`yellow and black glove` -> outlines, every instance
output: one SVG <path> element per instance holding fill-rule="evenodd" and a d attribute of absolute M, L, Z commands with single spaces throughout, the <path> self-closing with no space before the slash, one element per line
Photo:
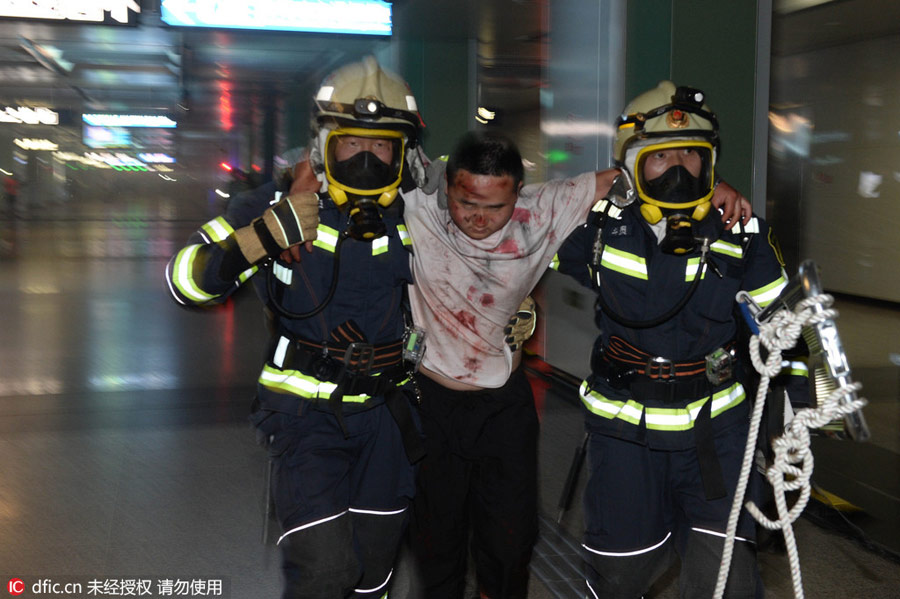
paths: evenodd
<path fill-rule="evenodd" d="M 536 326 L 536 308 L 534 300 L 528 295 L 523 301 L 504 329 L 505 341 L 513 352 L 517 351 L 533 334 Z"/>

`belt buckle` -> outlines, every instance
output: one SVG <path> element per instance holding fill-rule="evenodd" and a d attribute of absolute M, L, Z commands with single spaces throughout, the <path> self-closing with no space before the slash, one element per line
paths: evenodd
<path fill-rule="evenodd" d="M 346 371 L 352 374 L 359 375 L 368 375 L 371 370 L 374 360 L 374 346 L 368 343 L 358 342 L 354 342 L 349 344 L 345 352 L 343 361 Z"/>
<path fill-rule="evenodd" d="M 676 373 L 675 366 L 671 360 L 658 356 L 652 356 L 647 359 L 646 370 L 646 376 L 666 381 L 670 379 L 674 380 Z"/>

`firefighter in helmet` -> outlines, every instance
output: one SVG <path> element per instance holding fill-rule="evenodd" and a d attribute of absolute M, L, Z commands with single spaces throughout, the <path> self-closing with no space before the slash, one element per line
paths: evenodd
<path fill-rule="evenodd" d="M 244 282 L 253 279 L 271 314 L 272 337 L 258 383 L 251 419 L 272 460 L 271 493 L 281 532 L 278 542 L 283 555 L 284 599 L 371 599 L 385 595 L 414 487 L 414 463 L 421 455 L 420 436 L 410 412 L 408 383 L 416 352 L 403 350 L 411 333 L 403 307 L 406 284 L 411 281 L 409 263 L 410 239 L 403 224 L 400 194 L 425 180 L 419 143 L 422 124 L 414 98 L 405 82 L 370 58 L 340 68 L 325 79 L 316 95 L 309 157 L 320 191 L 302 193 L 310 184 L 299 177 L 264 185 L 232 202 L 225 215 L 203 226 L 171 260 L 166 275 L 175 300 L 190 307 L 221 303 Z M 298 248 L 312 241 L 300 259 Z"/>
<path fill-rule="evenodd" d="M 578 391 L 585 410 L 590 477 L 585 493 L 585 574 L 592 596 L 631 599 L 640 598 L 679 555 L 681 562 L 680 597 L 709 598 L 714 592 L 727 524 L 748 433 L 750 375 L 742 365 L 741 323 L 735 315 L 735 293 L 744 289 L 762 306 L 776 298 L 786 282 L 782 263 L 767 224 L 756 216 L 727 230 L 709 206 L 716 184 L 716 163 L 720 150 L 717 121 L 701 91 L 665 81 L 631 101 L 618 122 L 613 152 L 623 175 L 609 196 L 595 207 L 593 223 L 572 235 L 559 253 L 561 271 L 578 276 L 597 291 L 596 318 L 600 332 L 591 361 L 592 371 Z M 742 513 L 726 597 L 756 598 L 758 586 L 752 517 Z"/>

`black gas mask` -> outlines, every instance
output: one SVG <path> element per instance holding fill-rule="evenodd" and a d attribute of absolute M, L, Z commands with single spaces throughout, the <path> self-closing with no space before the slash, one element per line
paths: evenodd
<path fill-rule="evenodd" d="M 353 239 L 368 241 L 384 235 L 386 231 L 380 212 L 395 200 L 403 173 L 404 155 L 404 143 L 402 135 L 398 131 L 357 129 L 344 128 L 331 132 L 326 140 L 325 161 L 325 171 L 329 183 L 328 192 L 338 207 L 348 207 L 351 223 L 346 233 Z M 373 151 L 368 150 L 374 140 L 381 145 L 382 151 L 389 144 L 390 163 L 386 162 Z M 348 149 L 337 151 L 341 143 L 346 143 L 351 152 L 355 149 L 359 150 L 343 160 L 336 159 L 342 152 L 347 153 Z"/>
<path fill-rule="evenodd" d="M 674 204 L 681 205 L 688 204 L 705 194 L 700 178 L 694 176 L 682 165 L 671 167 L 660 176 L 650 181 L 645 181 L 644 185 L 646 194 L 664 204 Z"/>
<path fill-rule="evenodd" d="M 385 163 L 371 152 L 365 151 L 358 153 L 347 159 L 339 162 L 331 162 L 330 171 L 333 178 L 348 187 L 358 190 L 380 190 L 390 185 L 393 179 L 392 166 Z"/>
<path fill-rule="evenodd" d="M 697 245 L 694 239 L 694 223 L 705 219 L 711 207 L 710 200 L 713 193 L 713 171 L 714 153 L 711 143 L 703 140 L 683 139 L 669 139 L 642 147 L 635 156 L 636 186 L 641 203 L 640 212 L 650 225 L 654 225 L 665 218 L 666 228 L 660 247 L 665 253 L 682 254 L 694 251 Z"/>
<path fill-rule="evenodd" d="M 372 190 L 385 188 L 391 181 L 391 167 L 370 152 L 359 152 L 346 160 L 332 163 L 330 171 L 333 177 L 351 189 Z M 349 207 L 350 225 L 347 232 L 351 238 L 362 241 L 375 239 L 385 234 L 386 228 L 382 220 L 378 202 L 380 195 L 370 196 L 344 191 L 344 196 Z"/>
<path fill-rule="evenodd" d="M 663 203 L 670 204 L 684 205 L 703 195 L 703 187 L 699 178 L 694 176 L 683 166 L 670 167 L 661 177 L 645 182 L 647 194 Z M 654 218 L 658 209 L 666 220 L 665 234 L 660 244 L 661 250 L 666 253 L 675 254 L 689 253 L 695 250 L 697 245 L 694 234 L 693 224 L 697 219 L 683 210 L 653 206 L 652 217 L 646 219 Z M 701 216 L 705 216 L 707 211 L 703 211 Z M 691 213 L 695 213 L 698 209 L 694 209 Z M 642 213 L 647 212 L 642 207 Z"/>

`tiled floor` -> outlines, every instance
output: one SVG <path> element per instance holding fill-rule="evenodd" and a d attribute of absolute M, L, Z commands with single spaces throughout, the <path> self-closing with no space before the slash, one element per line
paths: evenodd
<path fill-rule="evenodd" d="M 0 580 L 22 579 L 30 586 L 42 580 L 106 584 L 106 590 L 129 588 L 127 581 L 149 579 L 154 586 L 192 584 L 193 597 L 222 583 L 225 596 L 235 599 L 277 598 L 280 586 L 277 552 L 261 542 L 265 461 L 245 418 L 265 337 L 259 305 L 251 293 L 241 293 L 225 307 L 204 313 L 179 309 L 167 296 L 162 276 L 165 260 L 195 224 L 113 217 L 108 220 L 4 223 L 0 228 L 0 303 L 4 319 L 0 331 Z M 898 369 L 886 356 L 900 352 L 900 314 L 896 306 L 864 306 L 844 301 L 848 347 L 872 402 L 868 413 L 876 440 L 866 448 L 853 448 L 853 464 L 842 464 L 843 446 L 831 447 L 817 466 L 838 487 L 867 489 L 889 507 L 898 503 Z M 580 417 L 567 386 L 556 384 L 543 399 L 541 452 L 543 536 L 536 553 L 531 598 L 581 596 L 576 557 L 581 515 L 578 499 L 557 530 L 557 503 L 571 456 L 581 437 Z M 807 597 L 900 597 L 900 564 L 801 519 L 796 525 Z M 767 552 L 761 562 L 770 597 L 792 596 L 785 556 Z M 867 530 L 896 529 L 900 513 L 853 516 Z M 676 584 L 671 575 L 655 587 L 652 597 L 674 597 Z M 405 572 L 401 563 L 394 596 L 402 597 Z"/>

